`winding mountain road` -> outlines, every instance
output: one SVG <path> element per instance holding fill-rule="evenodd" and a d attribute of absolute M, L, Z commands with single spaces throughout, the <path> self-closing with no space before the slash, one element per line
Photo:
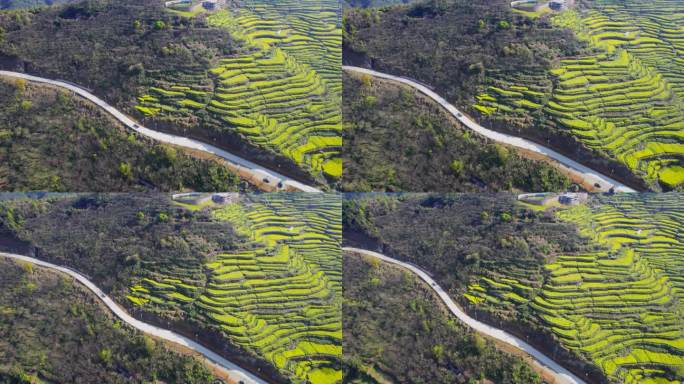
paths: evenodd
<path fill-rule="evenodd" d="M 448 308 L 458 319 L 476 331 L 510 345 L 517 349 L 522 350 L 533 358 L 536 364 L 555 377 L 556 384 L 585 384 L 587 383 L 560 365 L 526 342 L 504 331 L 481 322 L 469 316 L 460 308 L 456 304 L 449 296 L 444 289 L 435 282 L 426 272 L 411 264 L 397 260 L 377 252 L 351 247 L 344 247 L 343 251 L 355 253 L 375 258 L 401 267 L 412 272 L 425 282 L 433 289 Z"/>
<path fill-rule="evenodd" d="M 554 150 L 526 139 L 494 131 L 486 128 L 473 121 L 445 99 L 426 86 L 410 79 L 392 75 L 370 69 L 344 65 L 343 70 L 364 74 L 405 84 L 417 90 L 437 102 L 452 115 L 468 128 L 485 137 L 495 141 L 525 150 L 536 153 L 553 160 L 563 169 L 585 180 L 588 185 L 600 185 L 599 191 L 606 192 L 614 187 L 616 192 L 636 192 L 635 190 L 613 179 L 577 162 Z"/>
<path fill-rule="evenodd" d="M 316 188 L 297 181 L 212 145 L 196 140 L 184 137 L 152 130 L 141 125 L 104 101 L 81 87 L 62 81 L 49 79 L 18 72 L 0 70 L 0 76 L 24 79 L 29 81 L 49 84 L 69 90 L 84 98 L 89 100 L 107 112 L 127 127 L 145 136 L 161 142 L 200 151 L 221 157 L 239 174 L 257 185 L 266 185 L 273 189 L 306 192 L 321 192 Z M 276 187 L 280 184 L 281 188 Z"/>
<path fill-rule="evenodd" d="M 94 284 L 84 276 L 76 271 L 66 267 L 60 266 L 30 257 L 16 254 L 0 252 L 0 256 L 16 260 L 30 263 L 64 273 L 71 276 L 90 290 L 120 319 L 134 328 L 145 333 L 180 345 L 201 354 L 224 372 L 229 377 L 236 382 L 241 382 L 245 384 L 267 384 L 267 382 L 257 377 L 251 373 L 210 350 L 191 339 L 173 332 L 138 320 L 134 318 L 118 305 Z"/>

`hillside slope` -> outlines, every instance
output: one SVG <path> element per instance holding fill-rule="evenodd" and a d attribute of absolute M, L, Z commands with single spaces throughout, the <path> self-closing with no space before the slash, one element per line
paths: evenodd
<path fill-rule="evenodd" d="M 492 308 L 513 307 L 530 311 L 546 329 L 552 332 L 561 344 L 599 367 L 611 381 L 629 384 L 676 383 L 684 379 L 684 321 L 681 315 L 683 305 L 682 282 L 684 246 L 678 233 L 681 227 L 684 198 L 681 194 L 624 194 L 612 196 L 595 196 L 588 203 L 558 211 L 556 215 L 563 220 L 578 226 L 581 235 L 590 241 L 592 248 L 579 252 L 561 252 L 544 267 L 544 283 L 541 289 L 534 289 L 523 281 L 513 282 L 509 273 L 476 277 L 469 287 L 467 295 L 475 308 Z M 517 296 L 520 291 L 532 293 Z"/>
<path fill-rule="evenodd" d="M 393 196 L 363 195 L 346 201 L 344 212 L 344 241 L 370 249 L 382 249 L 383 253 L 415 265 L 428 272 L 471 316 L 523 338 L 590 383 L 623 383 L 632 384 L 677 383 L 683 379 L 684 343 L 682 312 L 682 253 L 684 249 L 680 236 L 684 195 L 672 194 L 636 194 L 590 195 L 587 200 L 571 206 L 552 204 L 544 208 L 519 202 L 511 195 L 405 195 Z"/>
<path fill-rule="evenodd" d="M 197 15 L 166 10 L 163 2 L 153 0 L 133 1 L 86 0 L 78 3 L 27 12 L 0 13 L 0 27 L 4 32 L 0 41 L 0 65 L 3 69 L 26 72 L 53 79 L 65 79 L 91 89 L 97 95 L 124 112 L 141 120 L 145 126 L 209 142 L 263 165 L 276 168 L 287 175 L 307 182 L 332 183 L 341 173 L 339 157 L 341 115 L 339 105 L 339 68 L 340 48 L 339 9 L 314 1 L 292 8 L 292 4 L 279 3 L 284 9 L 269 5 L 267 13 L 262 11 L 269 0 L 255 0 L 246 8 L 222 10 Z"/>
<path fill-rule="evenodd" d="M 0 78 L 0 99 L 4 101 L 0 106 L 0 189 L 7 191 L 15 190 L 84 191 L 134 191 L 151 190 L 174 191 L 189 189 L 205 191 L 229 191 L 251 189 L 248 185 L 232 174 L 218 161 L 196 158 L 179 149 L 155 143 L 151 140 L 132 133 L 93 104 L 73 95 L 48 86 L 12 79 Z"/>
<path fill-rule="evenodd" d="M 520 359 L 498 350 L 494 345 L 450 317 L 432 291 L 416 278 L 403 272 L 396 267 L 366 259 L 358 255 L 344 254 L 344 285 L 345 303 L 343 311 L 346 372 L 345 379 L 349 383 L 453 383 L 482 378 L 499 383 L 524 384 L 541 383 L 540 378 Z M 412 353 L 405 353 L 407 345 L 411 345 Z"/>
<path fill-rule="evenodd" d="M 26 8 L 33 8 L 38 7 L 49 6 L 63 3 L 72 2 L 75 0 L 0 0 L 0 10 L 6 10 Z"/>
<path fill-rule="evenodd" d="M 343 0 L 342 2 L 344 7 L 358 7 L 363 8 L 388 6 L 392 5 L 407 4 L 414 0 Z"/>
<path fill-rule="evenodd" d="M 587 378 L 589 383 L 605 383 L 605 376 L 598 367 L 594 366 L 577 351 L 563 345 L 539 316 L 526 305 L 513 305 L 520 300 L 528 301 L 547 283 L 545 265 L 552 262 L 558 254 L 580 254 L 591 250 L 593 246 L 578 234 L 576 224 L 563 221 L 548 211 L 532 210 L 516 202 L 515 194 L 362 194 L 347 198 L 343 209 L 344 239 L 347 245 L 372 250 L 377 250 L 393 258 L 413 264 L 426 271 L 471 317 L 505 330 L 525 340 L 577 375 Z M 502 304 L 473 306 L 470 298 L 475 290 L 491 286 L 499 287 L 503 287 L 491 301 Z"/>
<path fill-rule="evenodd" d="M 143 336 L 119 322 L 101 305 L 93 294 L 71 279 L 29 264 L 22 265 L 0 258 L 0 368 L 0 382 L 24 384 L 40 382 L 94 382 L 101 383 L 146 382 L 161 380 L 171 383 L 213 383 L 215 379 L 205 366 L 193 358 L 181 356 L 148 337 Z"/>
<path fill-rule="evenodd" d="M 578 8 L 534 17 L 512 10 L 507 1 L 452 1 L 425 0 L 410 6 L 376 10 L 348 10 L 345 14 L 345 61 L 376 68 L 392 74 L 411 77 L 435 87 L 438 93 L 485 125 L 547 145 L 576 160 L 639 190 L 677 190 L 684 182 L 682 135 L 684 108 L 681 99 L 682 74 L 677 65 L 682 59 L 677 52 L 681 32 L 678 24 L 683 5 L 677 1 L 643 2 L 623 2 L 607 0 L 578 2 Z"/>
<path fill-rule="evenodd" d="M 313 384 L 335 384 L 341 380 L 341 298 L 340 199 L 335 195 L 299 193 L 232 196 L 227 204 L 215 204 L 210 201 L 175 202 L 165 195 L 133 194 L 53 196 L 43 200 L 9 200 L 0 204 L 0 239 L 22 248 L 17 253 L 35 254 L 37 258 L 73 268 L 89 276 L 93 282 L 136 317 L 192 338 L 270 382 L 283 383 L 307 380 Z"/>
<path fill-rule="evenodd" d="M 347 191 L 429 191 L 460 192 L 516 190 L 531 191 L 547 191 L 566 190 L 570 185 L 570 180 L 548 164 L 523 158 L 515 150 L 490 142 L 471 132 L 448 114 L 437 104 L 412 89 L 381 80 L 345 72 L 343 115 L 345 124 L 344 139 L 344 168 L 342 188 Z"/>

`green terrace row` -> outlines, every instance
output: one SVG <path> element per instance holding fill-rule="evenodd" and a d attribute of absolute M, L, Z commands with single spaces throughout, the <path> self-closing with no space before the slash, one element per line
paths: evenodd
<path fill-rule="evenodd" d="M 320 78 L 321 87 L 313 94 L 325 98 L 325 112 L 320 105 L 312 105 L 298 118 L 288 114 L 289 110 L 281 110 L 281 116 L 274 116 L 275 119 L 291 119 L 295 125 L 303 127 L 303 136 L 311 135 L 308 142 L 297 142 L 299 135 L 295 135 L 290 141 L 296 144 L 304 144 L 298 148 L 281 150 L 297 162 L 305 162 L 331 176 L 340 177 L 342 170 L 341 159 L 339 155 L 341 144 L 341 119 L 339 107 L 341 91 L 341 27 L 339 23 L 339 9 L 334 6 L 336 1 L 318 2 L 314 1 L 296 2 L 259 0 L 245 2 L 244 6 L 231 13 L 219 13 L 211 16 L 211 22 L 229 29 L 232 34 L 245 40 L 248 45 L 267 50 L 271 47 L 277 47 L 294 61 L 307 67 Z M 313 113 L 319 115 L 327 113 L 328 120 L 310 119 L 308 114 Z"/>
<path fill-rule="evenodd" d="M 298 194 L 275 194 L 249 197 L 250 201 L 246 205 L 232 204 L 211 208 L 214 220 L 229 221 L 243 240 L 235 251 L 218 254 L 203 266 L 202 271 L 206 278 L 198 279 L 182 275 L 183 269 L 167 266 L 167 277 L 161 272 L 152 273 L 130 289 L 129 300 L 144 308 L 149 305 L 158 305 L 174 310 L 199 313 L 199 317 L 212 328 L 220 330 L 228 340 L 265 359 L 297 381 L 307 380 L 312 383 L 334 383 L 341 380 L 340 360 L 342 351 L 341 308 L 341 258 L 340 253 L 341 231 L 341 204 L 336 198 L 324 195 L 302 197 Z"/>
<path fill-rule="evenodd" d="M 238 134 L 254 145 L 282 155 L 314 174 L 322 173 L 336 178 L 341 176 L 342 168 L 340 153 L 341 145 L 340 75 L 341 55 L 341 44 L 333 41 L 342 39 L 339 25 L 329 24 L 333 18 L 327 8 L 315 1 L 305 1 L 290 16 L 284 11 L 278 18 L 269 11 L 260 11 L 265 5 L 248 4 L 240 9 L 221 11 L 211 14 L 208 18 L 209 24 L 228 29 L 234 37 L 250 48 L 249 52 L 221 59 L 217 66 L 206 72 L 184 73 L 175 78 L 161 77 L 148 93 L 140 97 L 137 109 L 147 116 L 183 116 L 190 119 L 199 114 L 220 128 Z M 208 74 L 211 84 L 207 85 L 204 80 Z M 337 53 L 331 48 L 336 44 Z"/>
<path fill-rule="evenodd" d="M 681 99 L 684 94 L 684 31 L 681 26 L 684 19 L 684 2 L 664 0 L 649 2 L 637 1 L 595 0 L 584 4 L 591 9 L 569 10 L 554 16 L 553 20 L 557 27 L 572 29 L 578 37 L 603 52 L 590 56 L 562 60 L 559 67 L 546 74 L 520 72 L 517 76 L 492 74 L 494 79 L 486 91 L 477 97 L 475 108 L 485 115 L 502 115 L 526 125 L 531 113 L 542 113 L 546 118 L 537 121 L 546 129 L 555 129 L 570 133 L 586 146 L 605 156 L 620 161 L 649 183 L 659 182 L 671 188 L 684 184 L 684 104 Z"/>
<path fill-rule="evenodd" d="M 341 95 L 341 67 L 342 55 L 341 10 L 339 2 L 335 0 L 309 1 L 287 0 L 246 0 L 236 19 L 244 34 L 249 40 L 264 42 L 270 45 L 275 44 L 301 62 L 310 65 L 325 80 L 333 92 Z"/>
<path fill-rule="evenodd" d="M 645 136 L 643 145 L 625 143 L 625 153 L 616 155 L 631 168 L 645 173 L 647 179 L 658 179 L 666 185 L 675 186 L 684 183 L 682 135 L 684 129 L 682 97 L 684 92 L 684 31 L 681 27 L 684 16 L 684 4 L 678 1 L 662 0 L 648 2 L 632 1 L 598 0 L 591 3 L 591 10 L 580 13 L 572 11 L 561 14 L 555 19 L 560 26 L 572 28 L 581 38 L 609 53 L 620 52 L 619 57 L 634 63 L 640 73 L 634 73 L 635 67 L 624 79 L 640 79 L 643 84 L 633 84 L 622 93 L 630 105 L 618 105 L 615 101 L 613 108 L 605 111 L 620 116 L 617 120 L 604 122 L 615 124 L 618 128 L 606 127 L 607 133 L 617 137 L 625 133 L 637 144 Z M 609 84 L 622 82 L 619 77 L 611 77 L 605 81 Z M 616 108 L 630 108 L 630 114 L 620 114 Z M 624 145 L 619 140 L 615 140 L 614 146 Z M 641 132 L 636 136 L 632 133 L 636 130 Z M 607 148 L 608 152 L 614 152 L 614 148 Z"/>
<path fill-rule="evenodd" d="M 553 71 L 556 83 L 552 93 L 544 93 L 542 89 L 532 89 L 533 82 L 491 86 L 488 92 L 477 97 L 479 102 L 475 107 L 484 113 L 518 113 L 522 115 L 539 110 L 543 111 L 557 127 L 570 132 L 585 145 L 620 161 L 649 181 L 657 180 L 672 187 L 684 183 L 684 169 L 681 164 L 684 153 L 684 114 L 670 85 L 661 75 L 646 67 L 624 50 L 618 50 L 613 53 L 562 61 L 560 68 Z"/>
<path fill-rule="evenodd" d="M 598 0 L 592 2 L 590 10 L 580 15 L 572 11 L 562 16 L 581 37 L 609 51 L 618 48 L 626 49 L 646 65 L 655 69 L 665 77 L 679 96 L 684 96 L 684 35 L 684 31 L 681 27 L 684 20 L 684 4 L 677 0 L 635 1 Z"/>
<path fill-rule="evenodd" d="M 684 195 L 631 195 L 627 196 L 601 197 L 598 205 L 574 207 L 560 212 L 559 217 L 578 224 L 581 234 L 602 246 L 602 250 L 584 253 L 558 256 L 554 262 L 546 265 L 545 282 L 541 289 L 504 276 L 497 279 L 482 277 L 472 283 L 465 297 L 476 306 L 486 302 L 497 306 L 514 305 L 527 305 L 534 311 L 544 325 L 556 335 L 561 344 L 596 364 L 610 379 L 626 383 L 677 383 L 684 378 L 684 331 L 682 297 L 684 286 L 684 243 L 679 235 L 684 223 Z"/>

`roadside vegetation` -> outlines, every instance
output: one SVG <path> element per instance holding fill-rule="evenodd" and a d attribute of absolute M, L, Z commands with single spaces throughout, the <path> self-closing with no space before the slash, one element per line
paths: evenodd
<path fill-rule="evenodd" d="M 380 251 L 394 258 L 411 263 L 431 273 L 432 277 L 455 301 L 465 308 L 470 316 L 508 331 L 531 343 L 561 364 L 593 382 L 605 382 L 605 377 L 602 372 L 571 349 L 564 348 L 529 305 L 472 305 L 471 297 L 474 282 L 483 280 L 513 286 L 515 290 L 502 290 L 501 294 L 515 302 L 538 292 L 546 282 L 546 264 L 552 263 L 557 255 L 586 253 L 593 248 L 577 231 L 575 224 L 561 220 L 551 212 L 527 209 L 517 202 L 514 194 L 358 194 L 345 198 L 343 211 L 344 241 L 351 246 Z"/>
<path fill-rule="evenodd" d="M 207 71 L 201 67 L 198 73 L 190 73 L 181 78 L 169 78 L 149 90 L 149 94 L 140 96 L 140 104 L 136 108 L 148 116 L 176 118 L 189 112 L 200 117 L 203 123 L 218 127 L 229 127 L 253 143 L 279 153 L 311 171 L 314 176 L 326 175 L 338 179 L 341 174 L 341 161 L 338 154 L 341 144 L 340 88 L 341 32 L 339 24 L 340 11 L 337 1 L 296 1 L 250 0 L 243 7 L 219 11 L 206 18 L 208 25 L 227 30 L 245 49 L 245 53 L 222 58 Z M 206 79 L 208 74 L 209 82 L 197 80 Z"/>
<path fill-rule="evenodd" d="M 524 158 L 513 149 L 489 141 L 472 132 L 432 101 L 412 89 L 368 76 L 345 72 L 343 77 L 344 83 L 344 174 L 341 187 L 347 191 L 436 191 L 469 192 L 515 190 L 530 191 L 551 191 L 566 190 L 571 186 L 570 180 L 549 164 Z"/>
<path fill-rule="evenodd" d="M 167 196 L 130 194 L 59 196 L 38 200 L 12 200 L 4 202 L 0 210 L 0 234 L 10 240 L 23 242 L 19 253 L 24 253 L 81 271 L 137 317 L 196 338 L 210 348 L 274 383 L 282 383 L 307 380 L 311 383 L 338 383 L 341 379 L 342 334 L 341 315 L 342 260 L 340 255 L 341 229 L 340 219 L 341 201 L 336 195 L 279 193 L 259 195 L 240 195 L 239 200 L 226 204 L 213 204 L 210 200 L 191 203 L 174 203 Z"/>
<path fill-rule="evenodd" d="M 684 335 L 682 328 L 682 246 L 679 231 L 682 225 L 682 194 L 636 194 L 592 195 L 587 202 L 574 206 L 555 205 L 545 210 L 532 210 L 516 202 L 512 195 L 361 195 L 345 200 L 343 217 L 345 242 L 372 250 L 381 249 L 383 253 L 414 264 L 429 272 L 471 316 L 518 335 L 592 383 L 625 383 L 634 384 L 677 383 L 683 379 Z"/>
<path fill-rule="evenodd" d="M 479 109 L 486 113 L 519 114 L 523 111 L 515 106 L 522 106 L 530 111 L 542 111 L 547 118 L 546 125 L 570 133 L 586 146 L 607 157 L 615 158 L 655 188 L 676 189 L 684 183 L 684 145 L 681 138 L 684 121 L 682 98 L 684 94 L 684 75 L 675 52 L 682 34 L 678 17 L 684 9 L 681 3 L 670 1 L 650 2 L 646 4 L 606 0 L 602 1 L 583 2 L 581 7 L 554 16 L 550 19 L 558 28 L 570 28 L 583 41 L 596 50 L 596 53 L 563 59 L 550 73 L 555 86 L 546 92 L 535 94 L 534 79 L 510 79 L 500 82 L 497 88 L 490 87 L 487 93 L 480 96 Z"/>
<path fill-rule="evenodd" d="M 211 142 L 263 164 L 282 167 L 281 171 L 323 184 L 332 183 L 342 174 L 339 153 L 341 145 L 340 81 L 341 33 L 337 1 L 307 2 L 255 0 L 240 8 L 188 15 L 164 9 L 164 3 L 155 0 L 133 1 L 87 0 L 77 3 L 31 11 L 0 12 L 0 68 L 27 72 L 54 79 L 65 79 L 91 89 L 99 96 L 123 111 L 139 118 L 149 127 Z"/>
<path fill-rule="evenodd" d="M 93 104 L 71 94 L 51 87 L 21 80 L 0 78 L 0 99 L 4 101 L 0 106 L 0 189 L 7 191 L 17 190 L 82 191 L 125 191 L 148 190 L 177 191 L 187 189 L 206 191 L 230 191 L 252 189 L 248 184 L 229 172 L 218 160 L 196 158 L 179 149 L 170 146 L 157 144 L 152 140 L 131 132 Z"/>
<path fill-rule="evenodd" d="M 497 349 L 493 343 L 475 333 L 452 316 L 436 297 L 435 293 L 416 277 L 393 266 L 354 254 L 344 254 L 344 303 L 343 310 L 345 383 L 464 383 L 487 382 L 521 384 L 541 383 L 540 379 L 523 360 Z M 411 346 L 411 350 L 407 354 L 407 346 Z"/>
<path fill-rule="evenodd" d="M 483 0 L 465 1 L 422 0 L 409 5 L 370 9 L 346 9 L 344 15 L 344 35 L 345 61 L 360 64 L 372 64 L 375 69 L 396 75 L 408 76 L 434 87 L 438 93 L 458 107 L 470 106 L 481 88 L 494 76 L 507 74 L 521 76 L 544 75 L 558 57 L 575 55 L 581 52 L 583 44 L 573 37 L 572 32 L 554 28 L 547 19 L 532 20 L 511 11 L 509 2 L 502 0 L 487 1 Z"/>
<path fill-rule="evenodd" d="M 417 79 L 434 87 L 451 102 L 474 116 L 483 125 L 525 137 L 557 149 L 570 157 L 639 189 L 676 190 L 684 186 L 683 146 L 681 138 L 683 75 L 677 51 L 681 34 L 679 16 L 684 9 L 679 2 L 666 0 L 646 3 L 608 0 L 578 1 L 576 8 L 560 12 L 549 12 L 531 17 L 524 12 L 515 12 L 506 1 L 452 1 L 425 0 L 412 5 L 378 9 L 353 9 L 345 12 L 344 44 L 346 61 Z"/>
<path fill-rule="evenodd" d="M 141 334 L 115 319 L 94 295 L 69 277 L 25 263 L 19 263 L 0 257 L 0 382 L 21 384 L 38 383 L 135 383 L 158 382 L 198 384 L 203 383 L 214 383 L 215 379 L 205 366 L 197 360 L 169 350 L 160 342 Z"/>
<path fill-rule="evenodd" d="M 597 366 L 613 382 L 628 383 L 675 383 L 684 380 L 684 332 L 682 328 L 682 294 L 684 266 L 682 259 L 683 245 L 678 233 L 682 223 L 681 215 L 684 196 L 676 194 L 630 195 L 598 197 L 588 205 L 582 205 L 559 211 L 558 217 L 579 227 L 579 233 L 591 241 L 595 249 L 582 252 L 560 253 L 544 267 L 545 284 L 540 289 L 508 274 L 492 275 L 473 280 L 466 297 L 477 307 L 493 307 L 528 308 L 565 348 L 571 350 Z"/>

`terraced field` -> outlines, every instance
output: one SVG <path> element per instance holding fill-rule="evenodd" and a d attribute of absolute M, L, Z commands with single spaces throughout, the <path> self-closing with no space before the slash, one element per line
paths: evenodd
<path fill-rule="evenodd" d="M 207 73 L 201 72 L 170 76 L 161 79 L 158 86 L 150 88 L 148 93 L 139 98 L 138 110 L 150 117 L 162 115 L 177 116 L 201 116 L 224 130 L 237 133 L 253 144 L 283 155 L 315 175 L 322 173 L 334 178 L 341 177 L 342 166 L 339 154 L 341 145 L 341 19 L 339 2 L 332 0 L 280 1 L 272 0 L 246 0 L 240 8 L 219 11 L 209 16 L 208 20 L 211 25 L 225 28 L 248 49 L 245 54 L 222 58 L 218 65 L 209 70 L 209 83 L 202 81 Z"/>
<path fill-rule="evenodd" d="M 680 234 L 684 225 L 684 196 L 667 194 L 599 197 L 588 206 L 577 206 L 557 213 L 561 218 L 577 224 L 581 233 L 589 238 L 596 247 L 584 253 L 561 255 L 552 263 L 545 265 L 545 283 L 540 290 L 514 278 L 482 278 L 472 284 L 466 297 L 471 302 L 477 304 L 484 302 L 500 305 L 528 306 L 543 325 L 555 335 L 563 346 L 577 353 L 598 366 L 609 379 L 624 383 L 661 383 L 677 384 L 684 379 L 684 263 L 684 240 Z"/>
<path fill-rule="evenodd" d="M 572 28 L 579 38 L 602 52 L 595 55 L 562 60 L 559 67 L 551 72 L 552 85 L 539 74 L 528 76 L 524 73 L 514 78 L 501 78 L 479 97 L 475 108 L 485 114 L 523 115 L 542 112 L 547 118 L 541 124 L 547 128 L 557 128 L 571 133 L 587 146 L 623 163 L 648 182 L 658 182 L 670 188 L 684 184 L 684 74 L 684 31 L 681 27 L 684 16 L 684 4 L 678 1 L 662 0 L 649 2 L 637 1 L 598 0 L 587 2 L 589 9 L 565 11 L 554 18 L 556 26 Z"/>
<path fill-rule="evenodd" d="M 253 44 L 276 45 L 280 47 L 287 53 L 295 57 L 298 61 L 311 67 L 326 81 L 331 90 L 337 94 L 341 92 L 342 37 L 340 27 L 341 10 L 339 2 L 332 0 L 300 1 L 294 0 L 246 0 L 242 8 L 238 10 L 235 17 L 236 29 L 241 30 L 241 35 Z"/>
<path fill-rule="evenodd" d="M 342 381 L 340 362 L 342 351 L 341 298 L 342 260 L 340 248 L 341 240 L 341 201 L 336 195 L 280 194 L 245 196 L 243 203 L 212 207 L 212 216 L 217 220 L 230 221 L 244 240 L 236 249 L 219 254 L 202 265 L 181 260 L 172 266 L 147 265 L 144 269 L 150 273 L 130 288 L 129 301 L 143 309 L 151 305 L 160 306 L 166 310 L 197 314 L 196 318 L 221 332 L 231 342 L 266 359 L 295 382 L 306 380 L 311 383 L 334 383 Z"/>

